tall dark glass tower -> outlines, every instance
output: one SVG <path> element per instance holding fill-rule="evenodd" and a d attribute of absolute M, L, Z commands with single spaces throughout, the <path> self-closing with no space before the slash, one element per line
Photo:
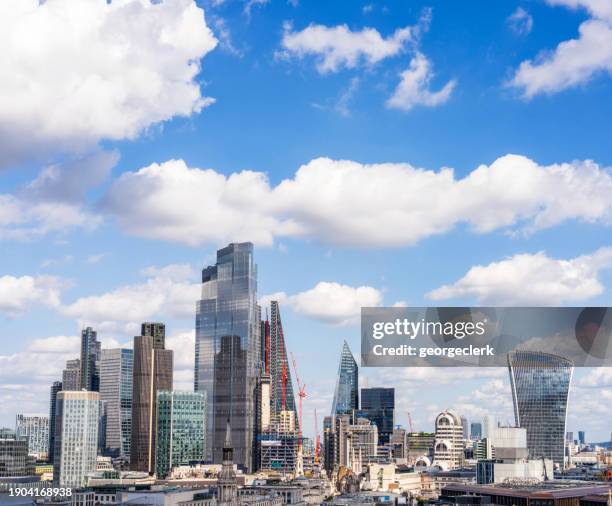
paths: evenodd
<path fill-rule="evenodd" d="M 378 432 L 379 444 L 387 444 L 394 429 L 395 388 L 378 388 L 361 388 L 361 407 L 360 412 L 369 420 L 377 426 Z"/>
<path fill-rule="evenodd" d="M 554 355 L 540 352 L 519 350 L 508 354 L 509 371 L 512 389 L 516 426 L 525 428 L 527 433 L 527 445 L 530 458 L 536 459 L 543 458 L 551 459 L 563 469 L 564 463 L 567 403 L 573 368 L 573 364 L 570 360 Z"/>
<path fill-rule="evenodd" d="M 334 396 L 332 410 L 332 416 L 344 414 L 350 414 L 359 407 L 358 378 L 358 366 L 346 341 L 344 341 L 342 349 L 337 381 Z"/>
<path fill-rule="evenodd" d="M 133 385 L 131 427 L 130 465 L 132 470 L 153 474 L 155 470 L 155 460 L 157 413 L 157 392 L 163 390 L 172 391 L 173 379 L 173 351 L 165 349 L 165 328 L 163 324 L 157 324 L 143 323 L 140 336 L 134 337 L 133 362 Z"/>
<path fill-rule="evenodd" d="M 101 353 L 101 344 L 97 339 L 97 333 L 90 326 L 82 330 L 81 335 L 80 380 L 80 388 L 89 391 L 99 391 L 99 364 Z"/>
<path fill-rule="evenodd" d="M 56 404 L 58 392 L 62 391 L 62 382 L 56 380 L 52 385 L 50 389 L 50 403 L 49 426 L 49 431 L 48 435 L 49 439 L 48 448 L 48 461 L 53 463 L 54 459 L 55 439 L 56 415 Z"/>
<path fill-rule="evenodd" d="M 257 284 L 257 269 L 253 259 L 253 245 L 249 243 L 233 243 L 217 251 L 217 263 L 202 270 L 202 297 L 196 307 L 196 329 L 194 390 L 205 392 L 210 402 L 207 419 L 207 457 L 220 464 L 223 459 L 223 448 L 229 419 L 232 433 L 234 462 L 250 471 L 255 467 L 255 451 L 256 389 L 260 366 L 260 325 L 256 294 Z"/>

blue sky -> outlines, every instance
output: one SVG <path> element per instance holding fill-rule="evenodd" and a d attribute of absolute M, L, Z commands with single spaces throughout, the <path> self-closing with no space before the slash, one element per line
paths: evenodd
<path fill-rule="evenodd" d="M 612 194 L 611 116 L 612 112 L 612 9 L 594 0 L 427 2 L 402 0 L 379 2 L 179 1 L 151 4 L 144 0 L 106 2 L 11 0 L 0 17 L 0 40 L 9 58 L 0 75 L 0 326 L 0 401 L 3 405 L 0 424 L 11 425 L 16 411 L 46 412 L 49 385 L 78 348 L 76 334 L 84 323 L 98 327 L 105 346 L 128 345 L 140 320 L 166 320 L 177 357 L 176 386 L 191 388 L 194 311 L 199 270 L 213 260 L 215 249 L 232 240 L 254 240 L 259 271 L 259 295 L 279 297 L 289 347 L 294 351 L 307 390 L 305 427 L 312 427 L 312 412 L 328 413 L 343 338 L 358 354 L 358 308 L 362 305 L 459 305 L 463 304 L 610 305 Z M 436 410 L 452 407 L 476 422 L 488 409 L 504 422 L 512 415 L 506 370 L 363 370 L 363 385 L 396 384 L 399 423 L 406 423 L 408 410 L 419 429 L 431 429 Z M 609 370 L 577 371 L 567 429 L 586 429 L 594 441 L 608 439 L 612 376 Z"/>

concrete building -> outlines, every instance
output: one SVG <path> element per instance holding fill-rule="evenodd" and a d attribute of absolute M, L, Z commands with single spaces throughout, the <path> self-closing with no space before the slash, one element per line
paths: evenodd
<path fill-rule="evenodd" d="M 62 373 L 62 387 L 64 390 L 71 391 L 78 390 L 80 389 L 81 373 L 80 359 L 74 359 L 66 361 L 66 366 Z"/>
<path fill-rule="evenodd" d="M 78 488 L 85 486 L 87 474 L 95 471 L 98 442 L 99 404 L 99 393 L 88 391 L 62 391 L 57 394 L 57 401 L 54 460 L 54 481 L 57 486 L 62 487 Z"/>
<path fill-rule="evenodd" d="M 433 465 L 438 466 L 444 470 L 450 470 L 458 468 L 462 466 L 464 461 L 464 452 L 463 427 L 461 418 L 453 412 L 447 410 L 437 415 L 435 423 L 434 460 Z"/>
<path fill-rule="evenodd" d="M 46 416 L 17 414 L 16 419 L 16 437 L 25 437 L 28 441 L 28 453 L 34 456 L 38 459 L 43 460 L 48 457 L 49 429 L 49 418 Z"/>

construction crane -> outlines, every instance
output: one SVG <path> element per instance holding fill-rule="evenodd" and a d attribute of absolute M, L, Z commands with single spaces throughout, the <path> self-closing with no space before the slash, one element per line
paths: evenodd
<path fill-rule="evenodd" d="M 413 422 L 412 419 L 410 411 L 407 412 L 408 418 L 409 428 L 411 433 L 414 432 Z"/>
<path fill-rule="evenodd" d="M 299 407 L 298 415 L 299 423 L 299 438 L 300 446 L 302 443 L 302 406 L 303 400 L 306 396 L 305 385 L 302 384 L 298 373 L 296 359 L 291 351 L 291 357 L 296 379 L 298 385 Z"/>

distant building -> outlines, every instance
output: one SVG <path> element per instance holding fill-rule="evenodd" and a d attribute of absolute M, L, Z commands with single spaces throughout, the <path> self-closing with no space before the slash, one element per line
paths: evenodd
<path fill-rule="evenodd" d="M 26 437 L 17 435 L 14 431 L 7 429 L 0 429 L 0 478 L 20 477 L 34 475 L 34 460 L 29 456 L 28 441 Z"/>
<path fill-rule="evenodd" d="M 578 431 L 578 438 L 579 442 L 581 445 L 585 445 L 586 443 L 585 431 Z"/>
<path fill-rule="evenodd" d="M 260 315 L 257 303 L 257 267 L 254 261 L 252 243 L 233 243 L 217 251 L 216 264 L 202 270 L 202 298 L 196 304 L 196 331 L 194 389 L 199 392 L 205 392 L 210 406 L 207 417 L 207 436 L 208 456 L 214 463 L 220 463 L 223 459 L 226 425 L 229 418 L 233 439 L 233 454 L 236 464 L 250 471 L 256 466 L 257 381 L 261 370 Z"/>
<path fill-rule="evenodd" d="M 361 402 L 360 413 L 377 426 L 379 440 L 379 444 L 385 444 L 389 443 L 390 437 L 393 432 L 395 424 L 395 388 L 384 388 L 379 387 L 375 388 L 361 388 Z"/>
<path fill-rule="evenodd" d="M 461 418 L 457 415 L 447 410 L 437 415 L 435 425 L 434 460 L 434 465 L 438 466 L 443 470 L 450 470 L 458 468 L 462 466 L 464 462 L 464 452 L 463 429 Z"/>
<path fill-rule="evenodd" d="M 395 428 L 392 433 L 389 442 L 392 448 L 392 454 L 394 459 L 407 459 L 407 431 L 402 428 Z"/>
<path fill-rule="evenodd" d="M 99 363 L 101 355 L 101 344 L 97 338 L 97 332 L 89 326 L 81 331 L 81 346 L 80 369 L 80 379 L 79 388 L 84 390 L 93 391 L 99 391 Z"/>
<path fill-rule="evenodd" d="M 540 352 L 519 350 L 508 354 L 508 363 L 513 397 L 516 425 L 527 429 L 527 447 L 531 459 L 551 459 L 557 466 L 564 467 L 566 422 L 568 395 L 573 369 L 573 362 L 558 356 Z"/>
<path fill-rule="evenodd" d="M 470 428 L 470 435 L 471 439 L 476 440 L 481 439 L 483 435 L 482 430 L 482 424 L 478 422 L 472 422 Z"/>
<path fill-rule="evenodd" d="M 18 414 L 16 418 L 16 437 L 25 437 L 28 441 L 28 453 L 42 459 L 48 457 L 49 431 L 49 418 L 46 416 L 30 415 Z"/>
<path fill-rule="evenodd" d="M 421 457 L 426 457 L 429 462 L 431 462 L 433 455 L 434 445 L 436 437 L 436 433 L 424 432 L 411 432 L 407 434 L 407 459 L 409 464 L 413 464 Z"/>
<path fill-rule="evenodd" d="M 206 426 L 206 397 L 204 392 L 157 391 L 157 423 L 156 446 L 156 474 L 158 478 L 164 478 L 168 476 L 173 468 L 177 466 L 187 464 L 191 461 L 203 461 L 206 455 L 205 448 Z"/>
<path fill-rule="evenodd" d="M 155 471 L 155 460 L 157 416 L 156 404 L 157 400 L 157 392 L 163 390 L 172 391 L 173 377 L 173 351 L 165 349 L 165 326 L 161 324 L 144 323 L 141 328 L 141 336 L 134 337 L 133 374 L 133 385 L 131 427 L 130 466 L 133 471 L 147 472 L 152 475 Z"/>
<path fill-rule="evenodd" d="M 48 462 L 53 463 L 54 459 L 55 440 L 56 424 L 56 401 L 58 392 L 62 390 L 62 382 L 57 381 L 52 384 L 50 391 L 50 403 L 49 426 Z"/>
<path fill-rule="evenodd" d="M 105 452 L 112 456 L 119 457 L 129 457 L 130 453 L 133 382 L 133 349 L 103 349 L 101 354 L 100 371 L 100 399 L 105 402 L 106 417 L 104 442 Z"/>
<path fill-rule="evenodd" d="M 66 367 L 62 373 L 62 389 L 68 391 L 80 390 L 81 372 L 80 359 L 73 359 L 66 362 Z"/>
<path fill-rule="evenodd" d="M 85 486 L 87 473 L 95 472 L 98 443 L 99 408 L 100 402 L 99 393 L 90 391 L 60 391 L 57 396 L 56 427 L 54 459 L 54 482 L 60 487 L 78 488 Z"/>
<path fill-rule="evenodd" d="M 260 444 L 260 463 L 259 468 L 263 471 L 273 471 L 285 476 L 297 474 L 299 464 L 299 433 L 297 429 L 295 411 L 286 410 L 279 413 L 277 420 L 266 427 L 259 436 Z"/>
<path fill-rule="evenodd" d="M 332 408 L 332 416 L 347 414 L 352 414 L 353 411 L 359 409 L 358 372 L 358 366 L 346 341 L 344 341 L 342 349 L 335 390 Z"/>
<path fill-rule="evenodd" d="M 463 439 L 465 440 L 469 439 L 469 427 L 467 418 L 464 416 L 460 416 L 461 419 L 463 431 Z"/>

